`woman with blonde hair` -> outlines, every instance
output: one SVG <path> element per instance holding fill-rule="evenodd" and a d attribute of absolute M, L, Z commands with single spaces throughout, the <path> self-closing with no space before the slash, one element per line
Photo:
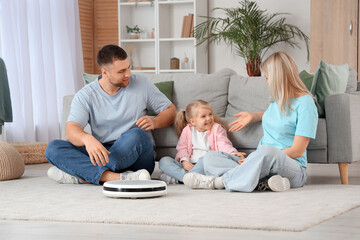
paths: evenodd
<path fill-rule="evenodd" d="M 215 188 L 214 182 L 221 182 L 226 190 L 231 191 L 251 192 L 256 189 L 260 190 L 285 191 L 291 188 L 302 187 L 306 181 L 307 154 L 306 149 L 311 138 L 315 138 L 318 120 L 318 113 L 312 96 L 298 76 L 298 69 L 293 59 L 286 52 L 276 52 L 266 59 L 261 66 L 269 88 L 271 100 L 270 104 L 266 111 L 257 113 L 241 112 L 235 115 L 238 119 L 231 123 L 229 131 L 239 131 L 251 122 L 262 121 L 263 136 L 259 143 L 257 150 L 250 154 L 241 165 L 234 164 L 231 156 L 214 152 L 210 152 L 203 157 L 204 170 L 209 176 L 193 173 L 189 173 L 184 176 L 184 184 L 192 188 Z"/>
<path fill-rule="evenodd" d="M 176 148 L 177 152 L 175 159 L 168 157 L 163 157 L 159 162 L 160 169 L 164 172 L 160 177 L 160 179 L 168 183 L 174 183 L 177 181 L 183 181 L 183 176 L 188 172 L 195 172 L 205 174 L 202 164 L 202 157 L 209 151 L 220 151 L 232 154 L 235 160 L 241 162 L 244 157 L 242 153 L 238 153 L 227 136 L 224 123 L 213 111 L 209 103 L 202 100 L 197 100 L 190 103 L 185 109 L 178 112 L 175 121 L 175 126 L 178 136 L 180 137 Z"/>

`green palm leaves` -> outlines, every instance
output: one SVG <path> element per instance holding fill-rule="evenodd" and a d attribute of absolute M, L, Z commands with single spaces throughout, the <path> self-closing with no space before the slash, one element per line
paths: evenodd
<path fill-rule="evenodd" d="M 208 41 L 216 44 L 222 41 L 234 48 L 236 54 L 244 58 L 247 64 L 247 68 L 249 76 L 260 76 L 260 64 L 264 55 L 268 49 L 280 42 L 284 42 L 293 47 L 300 47 L 297 38 L 305 42 L 307 50 L 307 56 L 309 56 L 309 38 L 296 26 L 286 23 L 286 19 L 281 15 L 286 15 L 286 13 L 280 13 L 268 14 L 265 10 L 261 10 L 256 3 L 248 0 L 239 1 L 240 8 L 216 8 L 212 11 L 221 10 L 225 12 L 225 17 L 216 17 L 200 16 L 207 19 L 194 28 L 194 36 L 199 40 L 198 44 Z"/>

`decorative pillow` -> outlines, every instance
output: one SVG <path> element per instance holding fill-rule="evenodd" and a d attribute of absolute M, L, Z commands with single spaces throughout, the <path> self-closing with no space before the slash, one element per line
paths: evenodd
<path fill-rule="evenodd" d="M 309 73 L 305 70 L 304 70 L 300 72 L 299 75 L 300 78 L 305 85 L 308 90 L 310 91 L 312 84 L 314 76 L 315 75 L 313 75 Z"/>
<path fill-rule="evenodd" d="M 356 92 L 357 90 L 357 82 L 358 84 L 357 77 L 357 73 L 354 69 L 350 67 L 349 70 L 349 77 L 346 89 L 346 91 L 344 92 L 349 93 Z"/>
<path fill-rule="evenodd" d="M 153 84 L 171 101 L 172 101 L 172 97 L 173 87 L 174 82 L 172 81 L 166 81 L 164 82 L 160 82 Z"/>
<path fill-rule="evenodd" d="M 357 73 L 353 68 L 349 67 L 349 76 L 345 93 L 349 93 L 356 92 L 357 90 Z M 308 90 L 312 89 L 311 88 L 314 76 L 314 74 L 309 73 L 305 70 L 304 70 L 298 74 L 300 78 L 304 83 Z"/>
<path fill-rule="evenodd" d="M 174 82 L 172 81 L 165 81 L 163 82 L 159 82 L 154 84 L 160 91 L 161 92 L 171 101 L 172 101 L 172 97 L 173 87 Z M 150 111 L 148 113 L 149 116 L 155 116 L 156 114 Z"/>
<path fill-rule="evenodd" d="M 97 79 L 98 79 L 99 75 L 100 74 L 93 74 L 83 73 L 82 75 L 85 85 L 90 83 Z"/>
<path fill-rule="evenodd" d="M 268 107 L 270 102 L 269 99 L 269 89 L 265 77 L 246 77 L 239 75 L 234 75 L 230 78 L 228 98 L 228 103 L 225 117 L 233 117 L 233 115 L 243 111 L 256 112 L 264 112 Z"/>
<path fill-rule="evenodd" d="M 325 117 L 324 103 L 325 99 L 328 95 L 340 93 L 344 93 L 346 89 L 349 75 L 349 68 L 348 64 L 340 65 L 332 65 L 328 64 L 323 61 L 321 61 L 316 72 L 315 73 L 312 85 L 310 92 L 315 96 L 315 102 L 318 109 L 319 117 Z"/>

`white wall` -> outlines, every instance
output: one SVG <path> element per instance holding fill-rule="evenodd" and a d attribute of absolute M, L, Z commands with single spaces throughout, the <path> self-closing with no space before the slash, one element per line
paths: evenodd
<path fill-rule="evenodd" d="M 288 13 L 291 15 L 284 15 L 286 18 L 288 23 L 295 25 L 301 29 L 310 38 L 310 0 L 256 0 L 256 1 L 261 9 L 266 10 L 270 13 Z M 209 45 L 209 73 L 215 72 L 223 68 L 228 67 L 234 70 L 241 75 L 247 76 L 245 62 L 242 58 L 232 53 L 231 48 L 221 42 L 220 44 L 215 45 L 213 44 Z M 307 58 L 307 54 L 305 45 L 302 41 L 301 46 L 302 49 L 292 48 L 284 44 L 280 44 L 270 49 L 267 53 L 264 59 L 272 53 L 280 50 L 288 52 L 293 57 L 297 64 L 300 71 L 306 69 L 308 72 L 310 68 Z M 218 16 L 220 11 L 210 12 L 216 7 L 222 7 L 231 8 L 240 6 L 239 1 L 241 0 L 209 0 L 209 16 Z"/>

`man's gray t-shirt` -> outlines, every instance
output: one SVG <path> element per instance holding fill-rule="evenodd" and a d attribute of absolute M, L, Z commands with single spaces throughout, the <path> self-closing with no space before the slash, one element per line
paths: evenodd
<path fill-rule="evenodd" d="M 132 128 L 136 127 L 136 121 L 140 118 L 146 115 L 148 110 L 157 114 L 169 107 L 172 103 L 166 96 L 159 91 L 157 87 L 143 76 L 135 75 L 131 75 L 128 86 L 120 89 L 117 93 L 111 96 L 106 93 L 100 86 L 97 80 L 82 88 L 75 96 L 72 102 L 68 121 L 73 121 L 84 127 L 89 123 L 91 127 L 92 134 L 96 139 L 102 143 L 113 142 L 117 140 L 124 132 Z"/>

